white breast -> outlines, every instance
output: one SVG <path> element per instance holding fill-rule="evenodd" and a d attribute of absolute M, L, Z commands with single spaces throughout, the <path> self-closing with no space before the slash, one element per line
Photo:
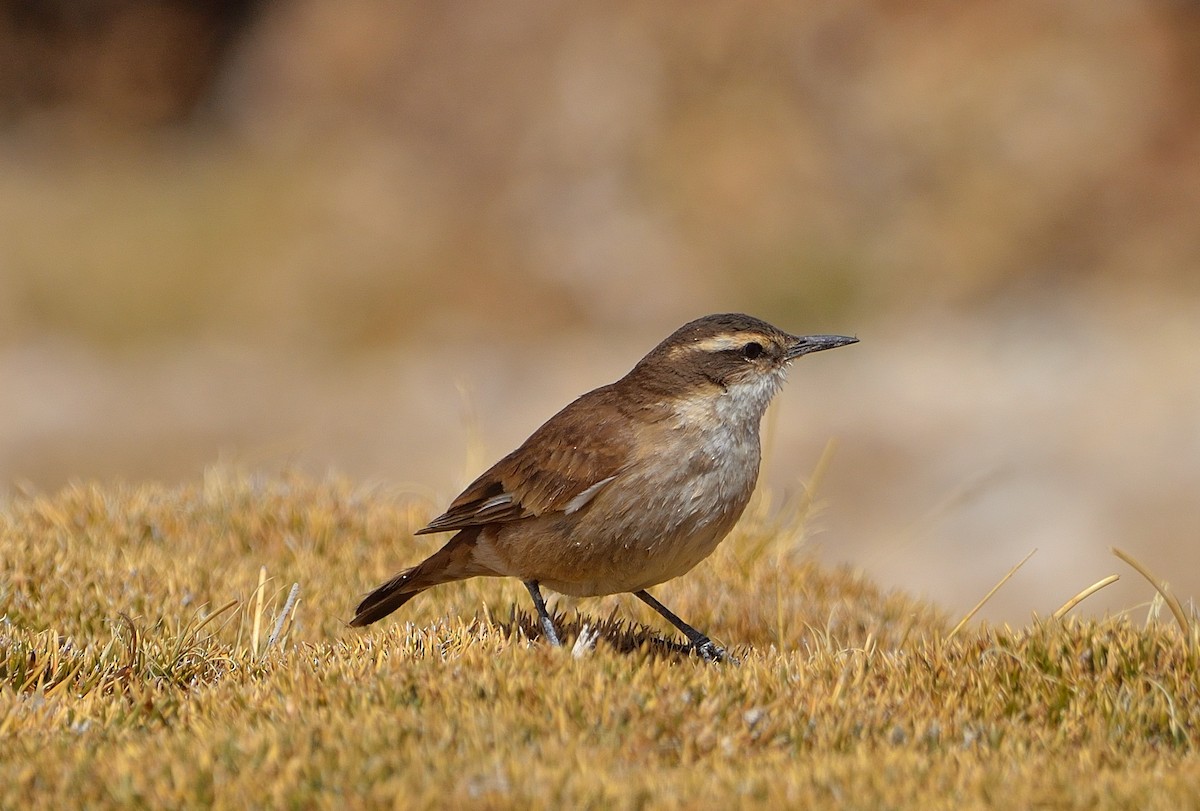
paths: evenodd
<path fill-rule="evenodd" d="M 656 436 L 653 450 L 617 475 L 584 491 L 563 515 L 577 522 L 568 526 L 549 518 L 545 535 L 532 542 L 543 545 L 555 571 L 511 572 L 541 581 L 545 587 L 582 597 L 646 589 L 687 572 L 712 552 L 740 517 L 754 488 L 760 463 L 759 422 L 782 377 L 781 373 L 729 388 L 719 397 L 678 402 L 668 430 Z M 563 544 L 563 530 L 569 532 L 569 543 Z"/>
<path fill-rule="evenodd" d="M 616 509 L 626 520 L 609 523 L 607 529 L 616 531 L 631 564 L 618 589 L 611 586 L 604 590 L 622 591 L 646 588 L 684 574 L 709 555 L 733 527 L 746 505 L 757 481 L 760 459 L 759 423 L 772 394 L 778 389 L 778 381 L 769 379 L 702 404 L 694 402 L 680 404 L 676 410 L 675 425 L 668 438 L 651 459 L 644 459 L 636 474 L 627 473 L 606 489 L 606 495 L 622 503 Z"/>

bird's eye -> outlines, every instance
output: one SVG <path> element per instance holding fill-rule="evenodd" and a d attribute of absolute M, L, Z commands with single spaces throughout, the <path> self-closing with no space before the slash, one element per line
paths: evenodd
<path fill-rule="evenodd" d="M 748 342 L 742 349 L 742 354 L 745 359 L 750 360 L 757 359 L 763 352 L 763 346 L 757 342 Z"/>

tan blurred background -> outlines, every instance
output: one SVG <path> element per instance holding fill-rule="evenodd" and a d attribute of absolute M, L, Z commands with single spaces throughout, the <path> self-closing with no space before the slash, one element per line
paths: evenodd
<path fill-rule="evenodd" d="M 1113 571 L 1124 581 L 1084 604 L 1091 612 L 1140 606 L 1152 592 L 1106 550 L 1119 544 L 1169 579 L 1185 598 L 1200 591 L 1200 3 L 1095 0 L 1055 3 L 331 3 L 318 0 L 187 2 L 120 0 L 4 0 L 0 13 L 0 490 L 53 490 L 74 479 L 195 481 L 217 461 L 271 473 L 288 467 L 408 488 L 440 502 L 578 393 L 615 378 L 677 324 L 708 311 L 745 310 L 797 332 L 857 332 L 862 344 L 802 361 L 770 417 L 766 482 L 778 499 L 798 496 L 831 437 L 836 441 L 807 540 L 825 561 L 861 567 L 882 584 L 928 595 L 960 614 L 1033 547 L 1040 551 L 983 613 L 1019 623 Z"/>

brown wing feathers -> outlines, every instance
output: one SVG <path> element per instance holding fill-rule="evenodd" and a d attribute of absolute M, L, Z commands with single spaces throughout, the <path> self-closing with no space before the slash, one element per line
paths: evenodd
<path fill-rule="evenodd" d="M 396 610 L 419 592 L 440 583 L 490 573 L 474 562 L 473 551 L 483 526 L 507 523 L 556 511 L 574 511 L 580 509 L 621 472 L 631 458 L 631 436 L 609 429 L 602 441 L 597 437 L 594 424 L 579 416 L 579 405 L 589 398 L 609 396 L 604 387 L 579 398 L 531 436 L 529 440 L 474 481 L 452 503 L 448 510 L 415 534 L 461 530 L 436 553 L 417 566 L 403 572 L 364 597 L 350 623 L 354 627 L 372 623 Z M 537 455 L 529 451 L 530 445 L 539 448 Z"/>
<path fill-rule="evenodd" d="M 630 438 L 626 435 L 613 436 L 611 430 L 603 441 L 598 440 L 594 425 L 574 417 L 585 398 L 603 396 L 606 392 L 602 389 L 584 396 L 570 405 L 554 419 L 541 427 L 518 449 L 504 458 L 470 485 L 457 497 L 444 514 L 436 518 L 415 534 L 424 534 L 513 521 L 566 509 L 574 498 L 597 483 L 618 475 L 630 457 Z M 540 449 L 536 456 L 527 450 L 531 445 Z M 548 455 L 544 452 L 548 446 L 555 450 Z"/>

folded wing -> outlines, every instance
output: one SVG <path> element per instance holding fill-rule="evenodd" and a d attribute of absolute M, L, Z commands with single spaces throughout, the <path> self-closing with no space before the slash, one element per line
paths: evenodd
<path fill-rule="evenodd" d="M 445 512 L 415 534 L 422 534 L 458 530 L 480 525 L 517 521 L 556 512 L 572 513 L 582 509 L 606 487 L 618 478 L 630 460 L 632 443 L 628 430 L 617 430 L 619 423 L 602 426 L 575 416 L 583 410 L 579 405 L 587 399 L 607 395 L 606 389 L 598 389 L 578 399 L 541 427 L 521 446 L 480 476 L 459 495 Z"/>

